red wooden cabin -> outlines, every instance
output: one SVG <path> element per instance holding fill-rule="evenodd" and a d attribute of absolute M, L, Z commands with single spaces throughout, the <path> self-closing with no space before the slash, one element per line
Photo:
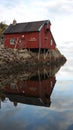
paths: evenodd
<path fill-rule="evenodd" d="M 16 21 L 13 21 L 13 24 L 12 24 L 5 30 L 4 35 L 4 47 L 7 48 L 19 48 L 34 49 L 54 49 L 56 46 L 56 44 L 50 29 L 50 26 L 51 24 L 49 20 L 45 20 L 43 21 L 28 22 L 24 23 L 16 23 Z"/>

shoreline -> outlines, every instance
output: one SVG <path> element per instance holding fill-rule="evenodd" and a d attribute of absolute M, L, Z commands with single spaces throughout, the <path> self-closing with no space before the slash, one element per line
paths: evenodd
<path fill-rule="evenodd" d="M 38 54 L 36 53 L 29 52 L 26 50 L 20 50 L 18 53 L 18 50 L 8 49 L 3 49 L 5 48 L 1 49 L 0 50 L 0 75 L 2 74 L 17 73 L 19 71 L 28 70 L 30 67 L 30 69 L 34 69 L 35 70 L 34 68 L 40 67 L 44 65 L 47 66 L 52 65 L 52 66 L 54 65 L 63 64 L 67 61 L 66 60 L 65 56 L 62 55 L 58 49 L 54 50 L 50 50 L 52 51 L 48 53 L 50 54 L 47 54 L 47 57 L 46 54 L 44 59 L 44 54 L 40 54 L 40 58 L 38 60 Z"/>

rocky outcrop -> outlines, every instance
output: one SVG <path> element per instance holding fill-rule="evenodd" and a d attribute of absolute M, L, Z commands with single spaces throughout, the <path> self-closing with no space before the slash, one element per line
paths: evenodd
<path fill-rule="evenodd" d="M 6 49 L 2 48 L 1 50 L 0 48 L 0 74 L 4 74 L 2 73 L 6 74 L 9 73 L 7 74 L 12 73 L 17 73 L 17 72 L 25 69 L 26 70 L 30 68 L 30 69 L 35 68 L 39 66 L 46 65 L 51 65 L 49 64 L 53 65 L 61 63 L 65 63 L 66 61 L 66 59 L 60 52 L 57 48 L 53 50 L 50 50 L 44 54 L 42 53 L 43 54 L 39 54 L 39 58 L 37 53 L 29 52 L 29 51 L 25 49 L 26 50 L 22 50 Z"/>

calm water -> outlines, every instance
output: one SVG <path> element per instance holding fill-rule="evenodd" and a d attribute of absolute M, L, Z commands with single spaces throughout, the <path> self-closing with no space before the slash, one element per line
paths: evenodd
<path fill-rule="evenodd" d="M 73 67 L 73 59 L 71 54 L 73 53 L 67 53 L 72 50 L 67 50 L 66 48 L 62 50 L 67 58 L 67 62 L 60 68 L 60 66 L 55 66 L 51 68 L 51 66 L 46 68 L 44 67 L 40 70 L 41 69 L 36 70 L 36 73 L 32 72 L 22 73 L 18 75 L 12 75 L 8 77 L 1 79 L 0 88 L 1 88 L 0 93 L 0 130 L 46 130 L 73 130 Z"/>

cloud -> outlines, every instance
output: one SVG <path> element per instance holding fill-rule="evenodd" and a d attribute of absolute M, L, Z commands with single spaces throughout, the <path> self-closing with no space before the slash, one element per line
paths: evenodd
<path fill-rule="evenodd" d="M 8 24 L 12 23 L 14 18 L 15 20 L 16 18 L 17 22 L 18 22 L 35 21 L 48 19 L 50 20 L 52 24 L 52 28 L 51 29 L 55 40 L 57 44 L 62 44 L 63 42 L 72 40 L 73 42 L 73 35 L 72 37 L 73 31 L 73 25 L 72 27 L 73 21 L 73 1 L 71 0 L 44 0 L 46 1 L 42 0 L 36 0 L 38 1 L 30 0 L 25 1 L 23 0 L 15 0 L 11 1 L 9 0 L 5 1 L 7 0 L 2 0 L 0 3 L 0 12 L 3 12 L 1 13 L 0 14 L 0 21 L 4 21 Z"/>
<path fill-rule="evenodd" d="M 12 7 L 16 5 L 17 4 L 17 0 L 9 1 L 11 0 L 2 0 L 1 2 L 0 0 L 0 5 L 6 7 L 4 8 L 8 7 L 6 8 L 11 7 Z"/>
<path fill-rule="evenodd" d="M 72 6 L 73 2 L 72 1 L 64 0 L 57 0 L 53 1 L 55 0 L 51 0 L 47 1 L 49 0 L 43 1 L 39 0 L 41 1 L 35 1 L 31 4 L 34 4 L 36 8 L 37 8 L 37 7 L 46 9 L 46 10 L 51 12 L 52 13 L 57 14 L 55 13 L 67 14 L 65 13 L 69 14 L 67 13 L 73 13 L 73 7 Z"/>
<path fill-rule="evenodd" d="M 23 0 L 19 1 L 21 0 L 16 1 L 18 0 L 13 1 L 15 0 L 11 1 L 7 0 L 8 1 L 3 0 L 0 4 L 0 12 L 2 12 L 2 14 L 0 14 L 0 18 L 4 19 L 5 20 L 8 22 L 8 21 L 12 22 L 11 21 L 14 17 L 19 21 L 23 20 L 24 19 L 26 21 L 40 19 L 48 18 L 50 16 L 51 18 L 51 15 L 57 15 L 61 14 L 62 15 L 70 13 L 70 14 L 73 13 L 73 2 L 68 0 L 48 0 L 50 1 L 46 0 L 45 1 L 43 0 L 36 0 L 38 1 L 31 0 L 27 0 L 26 2 Z"/>

